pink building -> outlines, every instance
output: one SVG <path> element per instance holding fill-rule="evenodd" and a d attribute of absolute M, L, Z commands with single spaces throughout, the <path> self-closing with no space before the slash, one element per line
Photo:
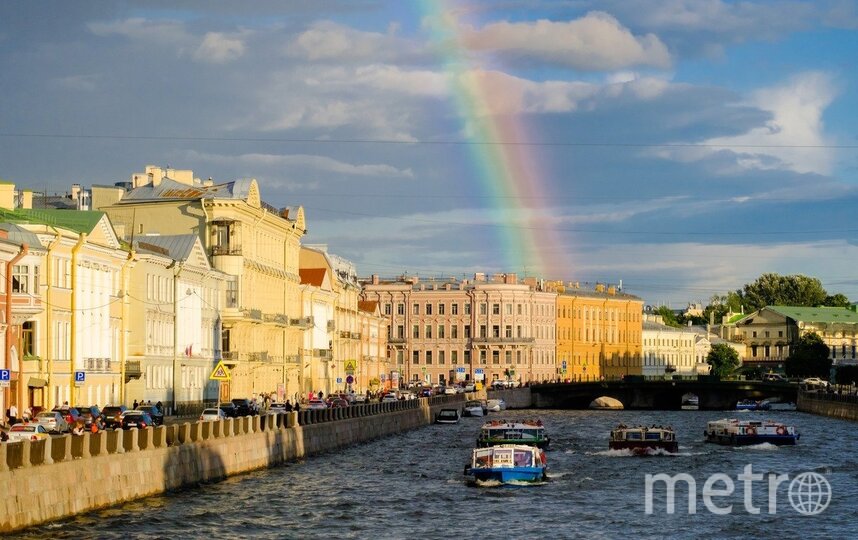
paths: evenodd
<path fill-rule="evenodd" d="M 362 281 L 362 299 L 379 302 L 381 314 L 389 320 L 388 351 L 392 379 L 404 384 L 408 381 L 420 381 L 433 384 L 481 380 L 486 383 L 499 379 L 524 382 L 548 380 L 556 377 L 555 354 L 556 293 L 543 291 L 541 285 L 536 279 L 519 280 L 515 274 L 475 275 L 474 280 L 430 279 L 404 276 L 384 281 L 375 275 L 369 280 Z"/>

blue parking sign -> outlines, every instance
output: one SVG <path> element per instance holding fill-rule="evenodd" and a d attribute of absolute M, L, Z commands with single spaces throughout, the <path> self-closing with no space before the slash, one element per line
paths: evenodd
<path fill-rule="evenodd" d="M 10 381 L 11 379 L 11 371 L 6 369 L 2 369 L 1 371 L 0 369 L 0 381 Z"/>
<path fill-rule="evenodd" d="M 80 383 L 85 382 L 85 371 L 75 371 L 75 382 L 79 382 Z"/>

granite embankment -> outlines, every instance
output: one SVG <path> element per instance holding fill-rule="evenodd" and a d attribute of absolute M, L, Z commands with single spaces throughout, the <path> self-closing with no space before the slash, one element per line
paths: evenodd
<path fill-rule="evenodd" d="M 858 421 L 858 396 L 854 395 L 818 392 L 799 392 L 797 406 L 798 410 L 805 412 L 847 420 Z"/>
<path fill-rule="evenodd" d="M 230 419 L 218 422 L 199 422 L 137 430 L 104 431 L 96 434 L 55 437 L 44 440 L 0 444 L 0 483 L 3 487 L 0 503 L 0 533 L 11 531 L 179 488 L 221 480 L 229 476 L 276 465 L 324 452 L 417 428 L 432 423 L 438 410 L 445 407 L 461 407 L 466 396 L 456 395 L 395 402 L 361 405 L 345 408 Z"/>

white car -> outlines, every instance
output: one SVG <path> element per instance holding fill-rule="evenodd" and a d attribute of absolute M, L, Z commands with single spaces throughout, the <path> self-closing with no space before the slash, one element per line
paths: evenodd
<path fill-rule="evenodd" d="M 801 384 L 808 386 L 827 386 L 828 382 L 821 379 L 817 377 L 812 377 L 801 380 Z"/>
<path fill-rule="evenodd" d="M 315 400 L 310 400 L 306 408 L 309 409 L 327 409 L 328 407 L 326 403 L 322 400 L 314 399 Z"/>
<path fill-rule="evenodd" d="M 225 413 L 219 408 L 207 408 L 202 411 L 199 420 L 202 421 L 215 421 L 224 420 L 226 417 Z"/>
<path fill-rule="evenodd" d="M 388 393 L 383 396 L 381 403 L 395 402 L 399 400 L 398 399 L 395 393 Z"/>
<path fill-rule="evenodd" d="M 46 428 L 38 423 L 14 424 L 8 432 L 9 442 L 28 440 L 34 441 L 47 438 L 50 436 Z"/>
<path fill-rule="evenodd" d="M 444 394 L 447 395 L 454 395 L 458 393 L 457 388 L 458 387 L 452 386 L 446 386 L 444 390 Z"/>
<path fill-rule="evenodd" d="M 475 383 L 469 383 L 464 386 L 464 392 L 472 392 L 476 391 L 476 388 Z"/>
<path fill-rule="evenodd" d="M 61 413 L 56 411 L 43 411 L 38 414 L 35 419 L 35 422 L 41 425 L 49 432 L 63 433 L 71 431 L 69 425 Z"/>

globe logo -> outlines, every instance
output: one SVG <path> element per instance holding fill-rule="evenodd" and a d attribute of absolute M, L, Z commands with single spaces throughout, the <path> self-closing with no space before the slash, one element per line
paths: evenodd
<path fill-rule="evenodd" d="M 788 495 L 790 503 L 795 510 L 804 515 L 817 515 L 824 511 L 830 503 L 832 492 L 830 484 L 824 476 L 814 472 L 805 472 L 800 474 L 790 482 L 788 490 Z"/>

